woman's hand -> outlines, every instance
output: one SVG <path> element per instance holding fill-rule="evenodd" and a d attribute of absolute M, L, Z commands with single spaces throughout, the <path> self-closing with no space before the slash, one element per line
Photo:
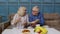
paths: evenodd
<path fill-rule="evenodd" d="M 25 26 L 28 24 L 26 23 L 21 24 Z"/>
<path fill-rule="evenodd" d="M 20 19 L 22 18 L 17 18 L 15 21 L 15 25 L 22 20 Z"/>
<path fill-rule="evenodd" d="M 20 22 L 21 20 L 21 18 L 17 18 L 17 20 L 15 21 Z"/>
<path fill-rule="evenodd" d="M 23 27 L 26 28 L 28 27 L 28 25 L 29 24 L 25 23 L 21 25 L 25 26 Z"/>

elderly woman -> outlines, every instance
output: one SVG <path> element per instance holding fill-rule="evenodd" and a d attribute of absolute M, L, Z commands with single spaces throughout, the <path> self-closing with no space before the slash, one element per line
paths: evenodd
<path fill-rule="evenodd" d="M 27 25 L 28 21 L 28 15 L 26 13 L 26 7 L 22 7 L 24 6 L 20 7 L 18 11 L 15 15 L 11 23 L 12 25 L 16 25 L 14 26 L 18 28 L 23 28 Z"/>

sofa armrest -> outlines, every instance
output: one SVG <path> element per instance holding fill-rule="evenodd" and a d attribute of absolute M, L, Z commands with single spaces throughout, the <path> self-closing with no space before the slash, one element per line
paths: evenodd
<path fill-rule="evenodd" d="M 0 22 L 0 34 L 1 34 L 2 30 L 2 24 Z"/>
<path fill-rule="evenodd" d="M 9 20 L 5 22 L 3 22 L 4 28 L 5 30 L 10 24 L 10 20 Z"/>

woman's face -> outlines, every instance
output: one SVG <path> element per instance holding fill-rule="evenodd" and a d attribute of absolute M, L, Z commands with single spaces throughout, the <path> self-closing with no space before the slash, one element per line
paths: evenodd
<path fill-rule="evenodd" d="M 25 8 L 24 13 L 25 15 L 27 10 Z"/>
<path fill-rule="evenodd" d="M 22 16 L 26 15 L 26 10 L 19 10 L 19 15 Z"/>

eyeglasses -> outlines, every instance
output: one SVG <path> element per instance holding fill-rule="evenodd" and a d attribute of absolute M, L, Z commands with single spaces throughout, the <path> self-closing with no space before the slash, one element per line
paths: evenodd
<path fill-rule="evenodd" d="M 36 12 L 38 11 L 33 11 L 33 10 L 31 11 Z"/>

